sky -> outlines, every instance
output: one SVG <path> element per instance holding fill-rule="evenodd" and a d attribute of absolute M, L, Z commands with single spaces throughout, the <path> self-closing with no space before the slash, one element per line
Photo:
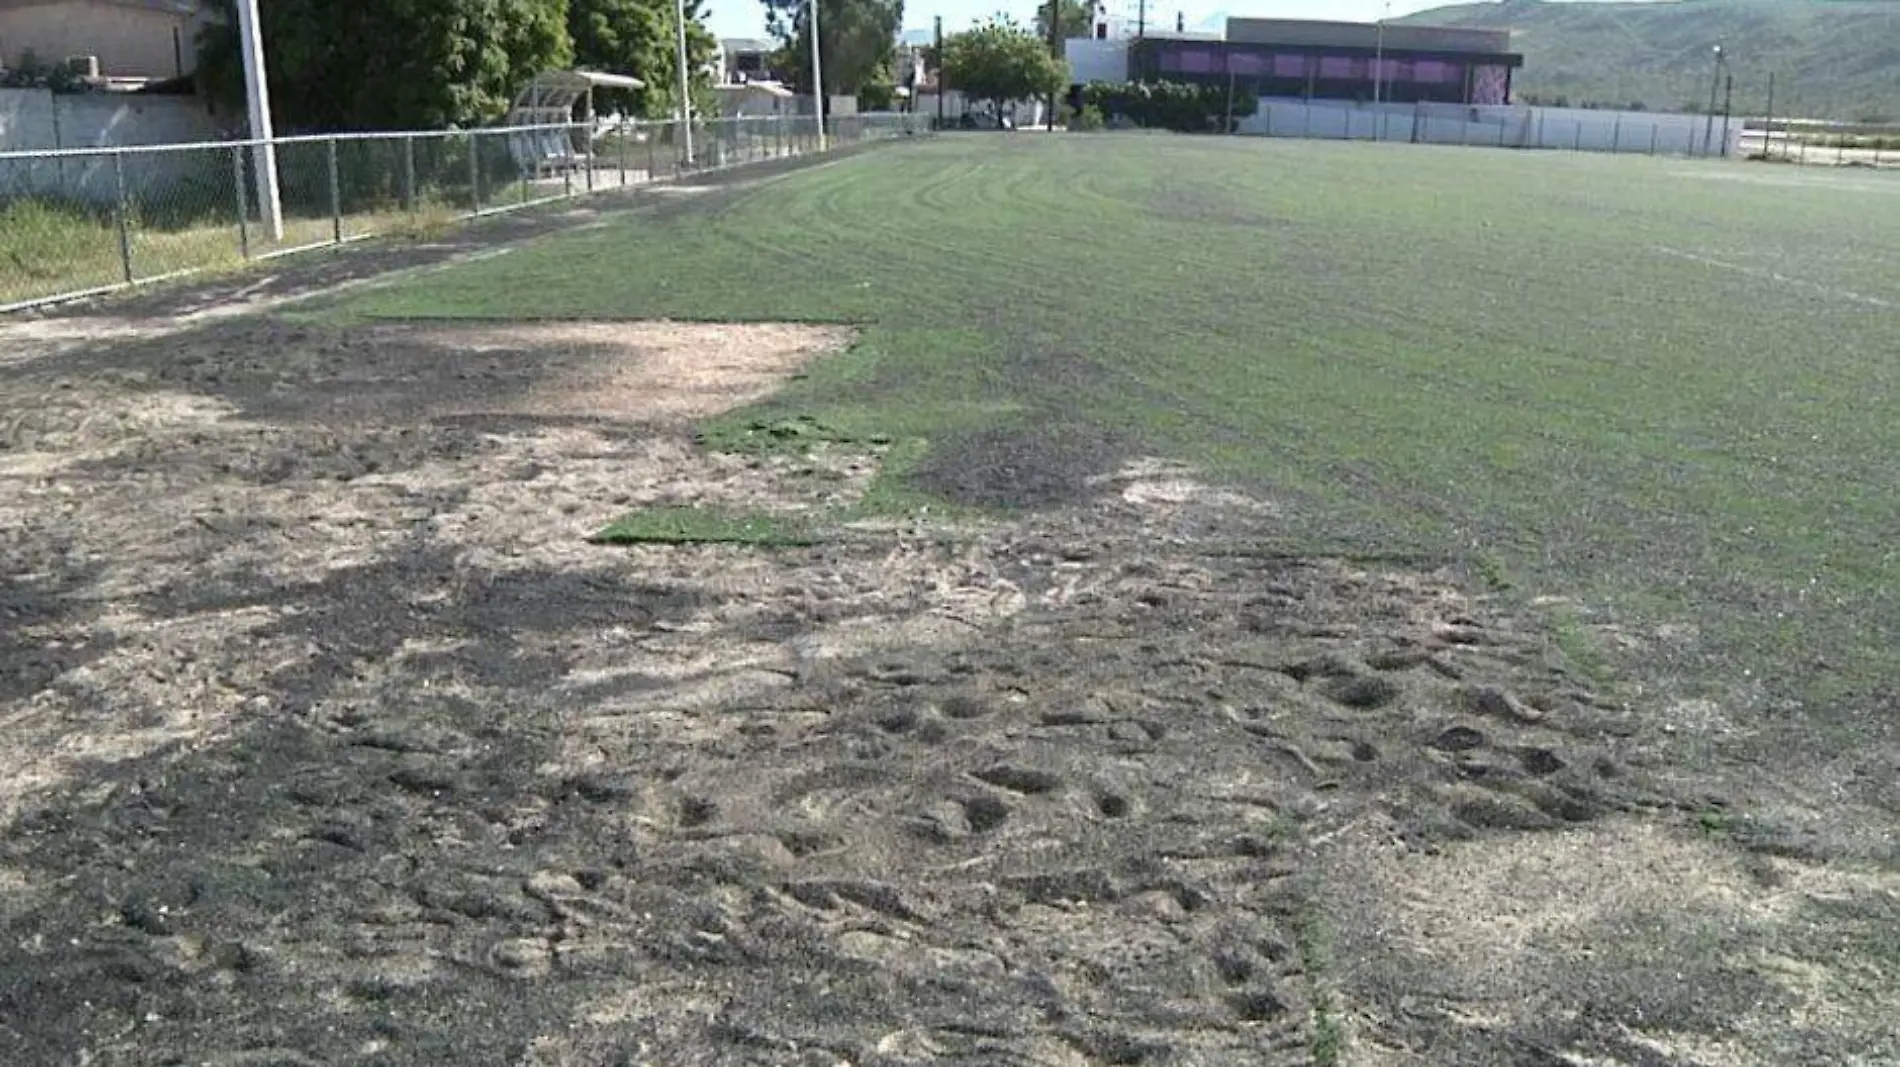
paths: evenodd
<path fill-rule="evenodd" d="M 1458 1 L 1447 0 L 1394 0 L 1388 5 L 1379 0 L 1149 0 L 1149 18 L 1158 24 L 1172 24 L 1176 11 L 1183 11 L 1190 27 L 1219 14 L 1245 17 L 1330 19 L 1352 21 L 1370 21 L 1379 18 L 1387 5 L 1394 17 Z M 1024 22 L 1032 21 L 1037 0 L 905 0 L 905 25 L 907 29 L 927 29 L 936 15 L 944 18 L 946 33 L 962 29 L 1001 10 Z M 763 6 L 755 0 L 710 0 L 709 25 L 719 37 L 764 37 Z M 1119 14 L 1124 6 L 1130 18 L 1135 12 L 1135 0 L 1109 0 L 1109 11 Z"/>

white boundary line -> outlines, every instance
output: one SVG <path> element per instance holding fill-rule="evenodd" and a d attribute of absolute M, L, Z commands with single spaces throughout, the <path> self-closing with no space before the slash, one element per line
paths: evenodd
<path fill-rule="evenodd" d="M 1900 302 L 1790 276 L 1768 269 L 1733 263 L 1707 256 L 1657 245 L 1654 250 L 1660 254 L 1714 268 L 1733 272 L 1783 285 L 1806 289 L 1827 296 L 1846 301 L 1884 309 L 1900 308 Z"/>

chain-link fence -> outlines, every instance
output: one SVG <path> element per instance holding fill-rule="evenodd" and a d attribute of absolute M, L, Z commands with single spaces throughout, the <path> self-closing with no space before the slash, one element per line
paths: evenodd
<path fill-rule="evenodd" d="M 1750 120 L 1742 138 L 1742 149 L 1751 159 L 1830 166 L 1882 167 L 1900 167 L 1900 125 L 1888 123 L 1848 123 L 1812 120 Z"/>
<path fill-rule="evenodd" d="M 675 121 L 280 138 L 270 142 L 237 142 L 0 153 L 0 312 L 316 247 L 381 235 L 426 232 L 464 218 L 817 151 L 928 131 L 927 119 L 907 113 L 832 117 L 823 138 L 812 117 L 756 117 L 697 123 L 688 131 Z M 272 174 L 280 219 L 270 218 Z"/>

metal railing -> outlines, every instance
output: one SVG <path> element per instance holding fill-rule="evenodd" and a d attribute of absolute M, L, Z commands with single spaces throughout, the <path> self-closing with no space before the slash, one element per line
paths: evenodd
<path fill-rule="evenodd" d="M 816 152 L 820 143 L 816 119 L 798 116 L 725 119 L 694 124 L 690 161 L 678 122 L 632 122 L 593 126 L 578 124 L 277 138 L 270 143 L 247 141 L 0 153 L 0 313 L 376 236 L 429 233 L 452 222 L 588 194 Z M 828 149 L 928 131 L 927 117 L 907 114 L 835 116 L 826 121 Z M 260 209 L 255 168 L 274 155 L 283 229 L 275 233 Z"/>

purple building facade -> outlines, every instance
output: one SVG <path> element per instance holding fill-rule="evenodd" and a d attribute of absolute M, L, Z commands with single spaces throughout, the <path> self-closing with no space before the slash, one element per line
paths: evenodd
<path fill-rule="evenodd" d="M 1290 20 L 1229 19 L 1226 40 L 1143 38 L 1132 42 L 1128 55 L 1132 80 L 1235 84 L 1264 97 L 1473 104 L 1509 104 L 1514 71 L 1523 65 L 1523 56 L 1509 51 L 1509 32 Z"/>

